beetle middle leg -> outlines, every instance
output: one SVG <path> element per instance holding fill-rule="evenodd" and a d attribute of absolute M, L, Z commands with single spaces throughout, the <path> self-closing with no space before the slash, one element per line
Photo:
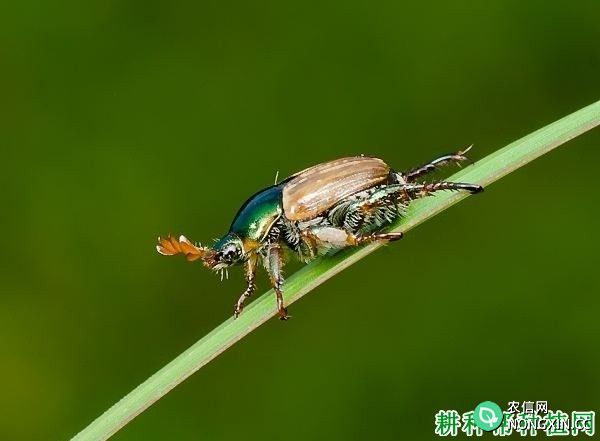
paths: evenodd
<path fill-rule="evenodd" d="M 269 244 L 264 257 L 264 265 L 270 277 L 271 282 L 276 295 L 278 312 L 280 320 L 286 320 L 290 318 L 287 313 L 287 309 L 284 307 L 283 292 L 283 286 L 284 280 L 282 275 L 283 259 L 283 251 L 279 242 L 273 242 Z"/>
<path fill-rule="evenodd" d="M 245 263 L 244 270 L 245 268 L 245 277 L 247 286 L 245 290 L 239 298 L 234 307 L 234 318 L 239 317 L 244 307 L 244 303 L 254 292 L 256 288 L 255 279 L 255 275 L 257 259 L 256 255 L 252 255 Z"/>

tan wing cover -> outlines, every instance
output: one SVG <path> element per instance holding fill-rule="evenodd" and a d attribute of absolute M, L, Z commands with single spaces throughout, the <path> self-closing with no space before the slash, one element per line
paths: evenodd
<path fill-rule="evenodd" d="M 314 166 L 294 175 L 290 181 L 285 184 L 283 191 L 283 206 L 285 215 L 288 219 L 296 221 L 303 221 L 312 219 L 333 206 L 341 200 L 363 190 L 384 182 L 388 179 L 390 168 L 382 159 L 358 156 L 343 158 Z"/>

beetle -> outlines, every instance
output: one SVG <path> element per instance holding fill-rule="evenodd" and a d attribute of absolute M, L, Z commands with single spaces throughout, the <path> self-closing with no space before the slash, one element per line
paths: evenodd
<path fill-rule="evenodd" d="M 245 202 L 236 214 L 227 234 L 209 247 L 191 243 L 185 236 L 158 238 L 157 252 L 164 255 L 184 254 L 189 262 L 200 259 L 209 269 L 222 272 L 232 265 L 244 265 L 246 288 L 234 306 L 234 318 L 239 316 L 247 299 L 256 290 L 255 277 L 257 266 L 261 261 L 268 274 L 275 292 L 279 319 L 289 319 L 282 295 L 284 280 L 282 276 L 285 249 L 291 250 L 301 261 L 306 262 L 341 249 L 379 241 L 388 242 L 402 238 L 402 232 L 384 232 L 385 228 L 404 215 L 411 201 L 445 190 L 479 193 L 484 189 L 480 185 L 449 181 L 419 182 L 421 178 L 443 165 L 468 161 L 466 155 L 469 149 L 445 155 L 405 172 L 396 172 L 380 158 L 364 156 L 345 157 L 310 167 L 256 193 Z"/>

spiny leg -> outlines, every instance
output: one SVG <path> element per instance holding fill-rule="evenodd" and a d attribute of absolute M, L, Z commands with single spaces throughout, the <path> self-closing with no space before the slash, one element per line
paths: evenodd
<path fill-rule="evenodd" d="M 256 288 L 255 279 L 255 274 L 257 259 L 256 255 L 252 255 L 244 264 L 245 276 L 247 286 L 245 290 L 239 298 L 234 308 L 234 318 L 238 318 L 242 311 L 244 307 L 244 303 L 248 297 L 250 297 L 254 292 Z"/>
<path fill-rule="evenodd" d="M 412 199 L 428 196 L 435 192 L 444 190 L 457 191 L 461 190 L 468 191 L 472 194 L 480 193 L 484 190 L 482 186 L 476 184 L 442 181 L 438 182 L 421 184 L 407 184 L 403 186 L 403 193 Z"/>
<path fill-rule="evenodd" d="M 268 245 L 264 261 L 265 267 L 270 277 L 271 282 L 275 292 L 277 301 L 277 307 L 280 320 L 287 320 L 290 316 L 287 315 L 287 310 L 284 306 L 283 293 L 283 286 L 284 280 L 282 275 L 283 259 L 283 251 L 280 244 L 277 242 L 273 242 Z"/>
<path fill-rule="evenodd" d="M 378 241 L 384 241 L 388 242 L 398 240 L 403 237 L 403 233 L 399 232 L 378 232 L 359 234 L 355 234 L 340 228 L 328 226 L 319 226 L 311 228 L 304 233 L 303 237 L 305 241 L 308 240 L 318 248 L 317 254 L 323 255 L 330 251 L 338 250 L 350 246 L 359 246 Z"/>
<path fill-rule="evenodd" d="M 466 161 L 473 162 L 464 155 L 473 147 L 471 146 L 466 149 L 452 154 L 444 155 L 418 167 L 410 170 L 402 175 L 407 182 L 412 182 L 417 179 L 436 170 L 442 166 L 451 163 L 456 163 L 458 166 L 462 162 Z"/>
<path fill-rule="evenodd" d="M 330 218 L 330 222 L 334 225 L 341 227 L 346 231 L 356 234 L 357 236 L 368 235 L 368 233 L 378 232 L 398 219 L 405 213 L 406 205 L 400 198 L 398 194 L 402 192 L 405 184 L 392 184 L 366 191 L 356 196 L 356 200 L 348 204 L 341 205 L 333 209 Z"/>
<path fill-rule="evenodd" d="M 403 232 L 390 232 L 388 233 L 371 233 L 362 235 L 354 236 L 355 245 L 357 246 L 379 241 L 383 241 L 390 242 L 398 240 L 403 237 Z"/>

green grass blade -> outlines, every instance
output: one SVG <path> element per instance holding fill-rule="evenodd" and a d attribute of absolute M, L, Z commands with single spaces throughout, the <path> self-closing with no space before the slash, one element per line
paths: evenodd
<path fill-rule="evenodd" d="M 238 320 L 229 319 L 215 329 L 144 382 L 109 409 L 72 439 L 76 440 L 102 440 L 107 439 L 168 392 L 214 358 L 276 314 L 274 292 L 269 291 L 247 307 Z M 476 183 L 486 186 L 549 151 L 600 124 L 600 100 L 539 130 L 503 148 L 452 176 L 450 180 Z M 343 251 L 331 257 L 317 260 L 306 266 L 288 279 L 285 286 L 286 305 L 294 302 L 333 276 L 375 250 L 380 245 L 374 244 L 363 248 Z M 466 197 L 464 193 L 446 193 L 412 203 L 408 215 L 393 229 L 397 231 L 407 231 Z"/>

